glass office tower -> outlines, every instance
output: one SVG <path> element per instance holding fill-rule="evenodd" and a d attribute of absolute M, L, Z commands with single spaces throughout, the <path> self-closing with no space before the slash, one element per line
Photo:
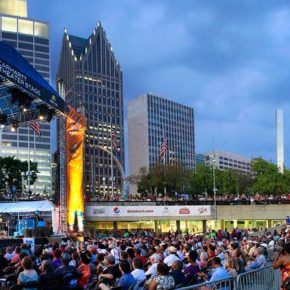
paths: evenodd
<path fill-rule="evenodd" d="M 99 194 L 111 195 L 121 191 L 122 179 L 121 168 L 124 168 L 124 144 L 123 121 L 123 80 L 121 68 L 114 54 L 112 47 L 107 38 L 104 30 L 100 22 L 89 38 L 82 38 L 69 34 L 65 31 L 63 38 L 61 54 L 58 73 L 58 80 L 63 86 L 66 102 L 76 108 L 82 109 L 87 119 L 87 128 L 85 148 L 84 183 L 87 196 L 95 196 Z M 112 151 L 112 130 L 114 135 L 114 142 L 116 148 Z M 114 156 L 113 165 L 111 169 L 111 151 Z"/>
<path fill-rule="evenodd" d="M 48 23 L 27 18 L 27 7 L 26 0 L 0 0 L 0 40 L 16 48 L 29 63 L 50 83 L 50 66 L 49 43 L 49 28 Z M 10 132 L 10 129 L 3 129 L 1 133 L 0 152 L 1 156 L 14 156 L 22 160 L 28 160 L 29 156 L 31 161 L 37 162 L 39 171 L 37 181 L 30 187 L 33 194 L 51 194 L 51 164 L 50 141 L 50 124 L 39 121 L 41 128 L 41 136 L 35 135 L 32 129 L 28 129 L 27 125 L 21 125 L 16 132 Z"/>
<path fill-rule="evenodd" d="M 160 157 L 161 143 L 165 137 L 167 141 L 167 148 L 163 162 L 166 164 L 181 164 L 189 169 L 193 169 L 195 165 L 195 146 L 194 123 L 194 109 L 189 107 L 153 94 L 147 94 L 132 100 L 128 103 L 128 115 L 129 169 L 130 175 L 138 175 L 140 168 L 145 167 L 149 169 L 160 162 Z M 136 186 L 130 185 L 130 193 L 136 193 Z"/>

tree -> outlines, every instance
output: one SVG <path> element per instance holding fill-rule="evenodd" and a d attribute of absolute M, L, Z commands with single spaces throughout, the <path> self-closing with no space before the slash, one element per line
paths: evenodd
<path fill-rule="evenodd" d="M 257 158 L 252 161 L 251 167 L 254 178 L 254 183 L 252 189 L 253 193 L 266 194 L 283 194 L 289 192 L 290 188 L 288 181 L 288 172 L 283 174 L 279 172 L 279 170 L 277 166 L 261 158 Z"/>
<path fill-rule="evenodd" d="M 191 193 L 199 195 L 205 193 L 205 192 L 212 193 L 213 185 L 213 177 L 212 168 L 203 164 L 198 164 L 196 170 L 196 172 L 192 172 L 190 181 Z"/>
<path fill-rule="evenodd" d="M 22 188 L 22 173 L 24 173 L 24 181 L 28 181 L 28 173 L 27 175 L 28 167 L 28 161 L 22 161 L 18 159 L 14 157 L 0 157 L 0 183 L 2 193 L 6 191 L 7 187 L 5 186 L 7 185 L 10 191 L 14 186 L 18 190 Z M 37 162 L 30 162 L 30 184 L 33 185 L 37 178 L 37 173 L 39 173 L 37 168 L 38 166 Z"/>

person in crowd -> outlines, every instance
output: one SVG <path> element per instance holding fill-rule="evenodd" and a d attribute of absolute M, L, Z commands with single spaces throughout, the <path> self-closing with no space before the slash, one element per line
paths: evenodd
<path fill-rule="evenodd" d="M 29 256 L 31 253 L 31 251 L 28 245 L 24 243 L 20 245 L 22 246 L 21 247 L 20 254 L 26 254 L 24 255 Z"/>
<path fill-rule="evenodd" d="M 101 274 L 103 270 L 105 265 L 104 264 L 104 255 L 100 253 L 98 255 L 97 253 L 96 262 L 96 275 L 99 276 L 100 272 Z"/>
<path fill-rule="evenodd" d="M 209 258 L 207 251 L 207 246 L 204 246 L 200 254 L 200 262 L 199 264 L 201 269 L 206 268 L 208 266 L 208 262 Z"/>
<path fill-rule="evenodd" d="M 151 265 L 148 269 L 145 274 L 146 276 L 147 277 L 151 277 L 152 275 L 152 277 L 157 275 L 157 268 L 158 264 L 161 260 L 161 257 L 157 254 L 156 253 L 152 255 L 149 258 L 149 260 Z"/>
<path fill-rule="evenodd" d="M 115 259 L 115 263 L 118 264 L 119 262 L 120 253 L 118 249 L 116 244 L 115 243 L 111 243 L 110 249 L 111 248 L 110 254 L 113 256 L 114 256 Z"/>
<path fill-rule="evenodd" d="M 264 255 L 264 248 L 262 247 L 258 247 L 260 248 L 255 249 L 254 254 L 255 260 L 249 264 L 249 265 L 245 267 L 245 271 L 248 271 L 260 268 L 266 265 L 266 259 Z"/>
<path fill-rule="evenodd" d="M 109 255 L 105 257 L 105 267 L 103 271 L 99 276 L 99 279 L 101 283 L 109 287 L 113 285 L 116 279 L 120 278 L 121 277 L 121 273 L 118 267 L 118 265 L 115 265 L 115 258 L 111 255 Z"/>
<path fill-rule="evenodd" d="M 80 278 L 78 279 L 78 283 L 80 287 L 85 288 L 89 280 L 91 274 L 90 267 L 90 262 L 91 260 L 84 251 L 80 255 L 80 265 L 78 268 L 78 270 L 81 274 Z"/>
<path fill-rule="evenodd" d="M 59 268 L 62 264 L 61 255 L 62 257 L 62 251 L 58 248 L 56 249 L 55 249 L 54 253 L 54 257 L 52 263 L 55 269 Z"/>
<path fill-rule="evenodd" d="M 31 257 L 25 256 L 21 262 L 21 266 L 23 269 L 23 271 L 19 273 L 17 283 L 19 285 L 23 284 L 27 284 L 29 282 L 38 282 L 39 280 L 39 278 L 37 272 L 33 269 L 33 265 Z M 24 290 L 37 290 L 37 288 L 24 288 Z"/>
<path fill-rule="evenodd" d="M 119 264 L 119 269 L 122 273 L 122 275 L 120 279 L 118 281 L 116 285 L 116 287 L 122 287 L 122 290 L 128 290 L 129 288 L 133 288 L 136 283 L 136 281 L 132 274 L 130 272 L 130 265 L 128 261 L 121 261 Z"/>
<path fill-rule="evenodd" d="M 164 259 L 164 263 L 166 264 L 170 267 L 172 266 L 173 262 L 176 262 L 174 261 L 179 260 L 179 258 L 176 253 L 177 251 L 177 250 L 174 246 L 170 246 L 168 249 L 168 256 Z"/>
<path fill-rule="evenodd" d="M 282 285 L 281 289 L 284 290 L 286 290 L 290 288 L 290 242 L 289 242 L 284 245 L 284 246 L 276 261 L 274 261 L 273 266 L 274 269 L 281 269 L 282 279 Z"/>
<path fill-rule="evenodd" d="M 146 265 L 147 261 L 146 257 L 142 256 L 141 253 L 141 249 L 139 248 L 138 247 L 135 251 L 135 257 L 140 259 L 144 267 Z"/>
<path fill-rule="evenodd" d="M 21 249 L 18 245 L 17 247 L 15 247 L 14 251 L 14 255 L 11 261 L 11 264 L 16 264 L 20 262 L 20 255 Z"/>
<path fill-rule="evenodd" d="M 184 273 L 186 276 L 188 281 L 192 279 L 200 272 L 200 268 L 196 261 L 198 257 L 197 251 L 193 250 L 191 250 L 188 255 L 187 259 L 189 264 L 184 268 Z"/>
<path fill-rule="evenodd" d="M 12 258 L 13 260 L 14 255 L 12 247 L 8 246 L 6 249 L 6 254 L 4 255 L 5 259 L 9 262 L 11 262 Z"/>
<path fill-rule="evenodd" d="M 70 266 L 69 263 L 71 260 L 71 258 L 69 254 L 68 253 L 64 253 L 61 258 L 62 264 L 61 266 L 56 269 L 55 274 L 55 278 L 61 280 L 65 277 L 69 275 L 70 275 L 76 279 L 78 279 L 81 275 L 80 273 L 75 266 Z"/>
<path fill-rule="evenodd" d="M 225 261 L 225 268 L 228 272 L 230 276 L 234 278 L 237 277 L 238 274 L 234 266 L 234 261 L 229 255 Z"/>
<path fill-rule="evenodd" d="M 216 257 L 215 256 L 212 260 L 212 264 L 213 272 L 211 277 L 209 281 L 210 282 L 214 282 L 223 279 L 229 278 L 230 276 L 226 269 L 222 266 L 220 258 Z M 199 273 L 199 276 L 205 278 L 207 277 L 207 274 L 202 272 L 203 273 Z"/>
<path fill-rule="evenodd" d="M 46 283 L 54 279 L 54 267 L 51 261 L 49 260 L 44 260 L 41 265 L 40 268 L 41 273 L 39 277 L 39 279 L 40 285 L 44 286 Z"/>
<path fill-rule="evenodd" d="M 174 278 L 171 276 L 169 274 L 170 267 L 165 263 L 164 262 L 160 262 L 157 266 L 157 275 L 149 279 L 146 283 L 148 286 L 148 290 L 168 290 L 173 289 L 175 285 Z"/>
<path fill-rule="evenodd" d="M 77 251 L 74 251 L 71 255 L 71 261 L 69 263 L 70 266 L 73 266 L 78 268 L 78 267 L 80 263 L 80 257 Z"/>
<path fill-rule="evenodd" d="M 136 257 L 133 261 L 133 269 L 134 269 L 131 273 L 133 276 L 136 282 L 135 287 L 134 285 L 134 290 L 142 290 L 143 286 L 142 287 L 140 286 L 146 278 L 145 272 L 143 268 L 143 264 L 141 260 L 140 259 Z"/>
<path fill-rule="evenodd" d="M 173 270 L 169 273 L 173 278 L 176 286 L 184 284 L 186 282 L 186 278 L 184 273 L 183 272 L 183 262 L 179 260 L 175 260 L 177 261 L 174 261 L 171 268 Z"/>

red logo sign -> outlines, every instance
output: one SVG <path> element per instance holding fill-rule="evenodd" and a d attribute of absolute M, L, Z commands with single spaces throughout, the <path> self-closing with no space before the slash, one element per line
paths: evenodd
<path fill-rule="evenodd" d="M 179 210 L 179 214 L 190 214 L 190 210 L 187 208 L 182 208 Z"/>

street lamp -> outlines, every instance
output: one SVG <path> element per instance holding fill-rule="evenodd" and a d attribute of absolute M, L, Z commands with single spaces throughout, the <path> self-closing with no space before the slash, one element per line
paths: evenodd
<path fill-rule="evenodd" d="M 217 192 L 216 183 L 215 168 L 216 162 L 215 156 L 216 157 L 214 153 L 210 156 L 210 157 L 212 165 L 213 179 L 213 188 L 214 200 L 215 216 L 215 220 L 217 220 L 217 209 L 216 196 Z"/>
<path fill-rule="evenodd" d="M 24 181 L 25 173 L 23 172 L 21 172 L 21 176 L 22 188 L 22 194 L 21 195 L 25 194 L 24 193 L 25 187 Z"/>
<path fill-rule="evenodd" d="M 103 194 L 105 197 L 105 185 L 106 177 L 104 177 L 102 178 L 103 184 Z"/>

